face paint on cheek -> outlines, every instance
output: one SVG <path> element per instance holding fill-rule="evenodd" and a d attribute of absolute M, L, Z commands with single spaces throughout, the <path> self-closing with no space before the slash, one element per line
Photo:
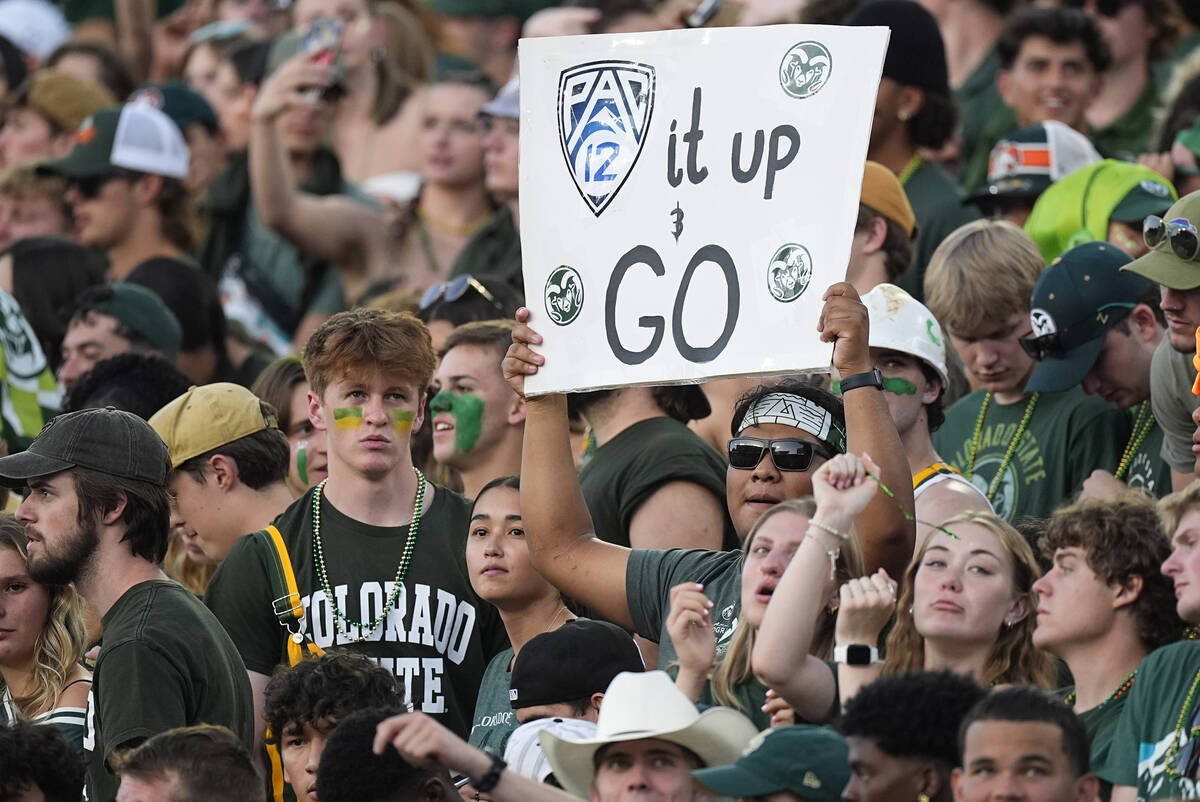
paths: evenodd
<path fill-rule="evenodd" d="M 882 390 L 898 395 L 911 395 L 916 394 L 917 388 L 914 384 L 907 380 L 899 377 L 889 377 L 883 379 Z"/>
<path fill-rule="evenodd" d="M 415 414 L 412 410 L 405 410 L 393 409 L 391 412 L 395 429 L 399 435 L 405 435 L 409 434 L 412 428 Z"/>
<path fill-rule="evenodd" d="M 334 422 L 336 427 L 343 430 L 361 428 L 363 421 L 363 407 L 340 407 L 333 409 Z"/>
<path fill-rule="evenodd" d="M 297 445 L 296 454 L 296 462 L 297 476 L 301 484 L 308 485 L 309 481 L 308 474 L 308 457 L 307 453 L 308 447 L 308 441 L 302 441 Z"/>
<path fill-rule="evenodd" d="M 481 434 L 484 403 L 482 399 L 471 393 L 452 396 L 450 411 L 455 420 L 455 441 L 454 450 L 458 455 L 469 452 L 475 447 Z"/>

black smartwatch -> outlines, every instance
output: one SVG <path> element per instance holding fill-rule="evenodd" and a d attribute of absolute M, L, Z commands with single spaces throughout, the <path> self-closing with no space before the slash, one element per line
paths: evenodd
<path fill-rule="evenodd" d="M 855 389 L 869 386 L 882 390 L 883 386 L 883 376 L 878 368 L 874 368 L 870 371 L 852 375 L 841 379 L 839 383 L 842 394 Z"/>
<path fill-rule="evenodd" d="M 867 666 L 878 662 L 879 656 L 877 648 L 871 645 L 854 643 L 842 646 L 835 646 L 834 657 L 835 662 L 853 666 Z"/>

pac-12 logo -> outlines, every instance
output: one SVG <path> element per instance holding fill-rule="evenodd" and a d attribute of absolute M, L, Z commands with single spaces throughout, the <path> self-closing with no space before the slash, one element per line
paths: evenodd
<path fill-rule="evenodd" d="M 631 173 L 642 148 L 653 110 L 655 87 L 655 69 L 649 65 L 623 60 L 604 60 L 578 65 L 561 71 L 558 96 L 560 139 L 568 168 L 583 199 L 597 217 L 606 209 Z"/>

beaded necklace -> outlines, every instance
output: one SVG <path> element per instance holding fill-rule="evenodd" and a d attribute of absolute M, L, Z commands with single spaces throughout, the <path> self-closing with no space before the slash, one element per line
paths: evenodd
<path fill-rule="evenodd" d="M 1118 688 L 1111 693 L 1108 697 L 1093 709 L 1097 711 L 1103 708 L 1110 703 L 1118 699 L 1128 692 L 1134 683 L 1137 672 L 1135 668 L 1125 679 Z M 1072 690 L 1064 699 L 1064 703 L 1073 707 L 1076 699 L 1076 691 Z"/>
<path fill-rule="evenodd" d="M 1015 434 L 991 483 L 986 494 L 987 500 L 992 501 L 998 489 L 1005 470 L 1009 464 L 1034 412 L 1040 393 L 1035 392 L 1027 403 L 1025 411 Z M 978 416 L 970 451 L 968 469 L 966 475 L 968 479 L 973 478 L 975 462 L 980 443 L 982 428 L 986 414 L 993 397 L 993 393 L 989 391 L 985 397 Z"/>
<path fill-rule="evenodd" d="M 1187 695 L 1165 756 L 1164 770 L 1171 778 L 1178 779 L 1181 775 L 1174 767 L 1177 759 L 1180 746 L 1179 739 L 1188 719 L 1188 715 L 1195 697 L 1197 689 L 1200 685 L 1200 670 L 1198 670 L 1194 678 Z M 1200 727 L 1193 727 L 1188 731 L 1189 738 L 1200 732 Z"/>
<path fill-rule="evenodd" d="M 912 176 L 924 163 L 924 158 L 920 153 L 916 153 L 902 169 L 898 176 L 898 180 L 901 185 L 905 186 Z"/>
<path fill-rule="evenodd" d="M 1139 405 L 1138 412 L 1130 438 L 1124 451 L 1115 476 L 1118 481 L 1122 479 L 1134 455 L 1157 423 L 1153 415 L 1148 401 Z"/>
<path fill-rule="evenodd" d="M 321 538 L 320 504 L 327 478 L 317 485 L 313 498 L 312 515 L 314 552 L 316 556 L 316 565 L 322 588 L 335 614 L 335 622 L 338 632 L 352 642 L 361 642 L 367 639 L 380 625 L 395 604 L 403 587 L 403 580 L 409 566 L 422 519 L 425 490 L 425 478 L 421 471 L 413 467 L 417 480 L 417 488 L 411 520 L 403 554 L 396 573 L 393 590 L 377 617 L 367 624 L 348 617 L 338 606 L 327 576 Z M 358 628 L 361 634 L 352 638 L 344 628 L 343 624 Z"/>

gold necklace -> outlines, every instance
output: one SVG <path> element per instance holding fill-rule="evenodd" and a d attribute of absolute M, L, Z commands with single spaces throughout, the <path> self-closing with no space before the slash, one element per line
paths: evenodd
<path fill-rule="evenodd" d="M 1017 430 L 1005 454 L 998 470 L 989 486 L 986 496 L 987 500 L 992 501 L 997 491 L 1004 472 L 1008 466 L 1022 437 L 1025 432 L 1041 393 L 1035 392 L 1027 403 L 1025 411 Z M 982 428 L 987 411 L 994 394 L 989 390 L 986 394 L 978 416 L 970 451 L 967 478 L 973 478 L 976 459 L 980 444 Z"/>
<path fill-rule="evenodd" d="M 422 203 L 417 209 L 417 215 L 427 228 L 438 233 L 460 237 L 466 237 L 473 233 L 485 223 L 490 216 L 490 211 L 482 216 L 465 223 L 454 223 L 431 217 Z"/>
<path fill-rule="evenodd" d="M 1133 429 L 1114 477 L 1118 480 L 1122 479 L 1133 457 L 1155 425 L 1156 421 L 1150 409 L 1149 401 L 1145 401 L 1140 405 Z"/>
<path fill-rule="evenodd" d="M 913 156 L 901 171 L 898 176 L 898 180 L 902 187 L 905 186 L 912 176 L 924 163 L 924 157 L 919 153 L 913 154 Z"/>

